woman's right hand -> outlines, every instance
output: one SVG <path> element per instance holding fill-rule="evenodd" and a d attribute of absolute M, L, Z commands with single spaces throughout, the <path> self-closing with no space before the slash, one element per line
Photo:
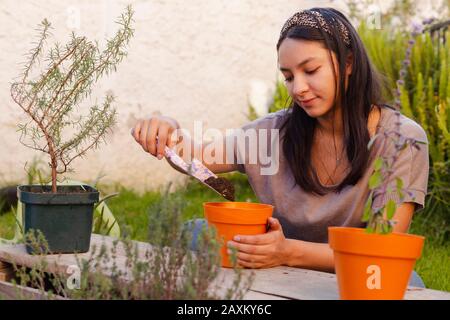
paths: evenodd
<path fill-rule="evenodd" d="M 175 119 L 165 116 L 157 115 L 145 120 L 139 120 L 138 122 L 132 130 L 132 134 L 137 143 L 141 145 L 144 150 L 161 160 L 164 156 L 165 146 L 167 145 L 170 149 L 177 144 L 171 137 L 175 130 L 181 128 Z"/>

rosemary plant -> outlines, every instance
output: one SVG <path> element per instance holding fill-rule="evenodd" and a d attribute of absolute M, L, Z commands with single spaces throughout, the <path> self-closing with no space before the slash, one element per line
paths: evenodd
<path fill-rule="evenodd" d="M 63 46 L 57 43 L 46 51 L 46 43 L 50 36 L 51 25 L 45 18 L 39 26 L 39 37 L 35 47 L 30 51 L 22 73 L 18 80 L 11 85 L 11 95 L 13 100 L 28 115 L 28 121 L 19 125 L 20 141 L 25 146 L 49 155 L 52 181 L 52 192 L 56 192 L 57 175 L 70 171 L 70 165 L 76 158 L 85 156 L 88 150 L 97 148 L 111 130 L 116 122 L 116 111 L 112 106 L 114 98 L 111 94 L 107 94 L 102 103 L 91 106 L 89 114 L 85 116 L 76 115 L 76 108 L 91 94 L 93 87 L 98 80 L 116 70 L 117 66 L 127 54 L 126 49 L 134 32 L 132 28 L 133 16 L 133 9 L 129 6 L 116 22 L 120 27 L 115 36 L 108 40 L 105 50 L 100 49 L 98 43 L 89 41 L 86 37 L 76 36 L 73 32 L 69 42 Z M 68 130 L 75 130 L 74 134 L 66 138 Z"/>

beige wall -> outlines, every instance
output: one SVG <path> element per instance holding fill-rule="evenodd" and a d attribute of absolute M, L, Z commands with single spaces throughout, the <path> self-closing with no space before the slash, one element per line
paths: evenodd
<path fill-rule="evenodd" d="M 118 67 L 118 72 L 100 84 L 94 97 L 110 89 L 117 96 L 116 105 L 119 115 L 119 122 L 107 145 L 103 145 L 99 151 L 91 151 L 86 158 L 74 162 L 75 172 L 72 176 L 78 179 L 92 179 L 101 172 L 105 173 L 104 182 L 112 181 L 141 190 L 155 187 L 169 181 L 179 181 L 182 177 L 168 166 L 164 161 L 158 161 L 142 151 L 129 134 L 136 118 L 147 116 L 157 111 L 175 117 L 183 127 L 192 128 L 193 120 L 202 120 L 205 128 L 235 128 L 245 123 L 249 96 L 256 96 L 256 103 L 265 104 L 276 79 L 277 69 L 275 45 L 282 25 L 287 17 L 299 9 L 329 3 L 327 1 L 261 0 L 136 0 L 131 2 L 136 12 L 135 25 L 136 32 L 129 50 L 129 57 Z M 34 153 L 19 143 L 16 125 L 23 116 L 20 109 L 11 100 L 9 92 L 10 83 L 19 72 L 24 53 L 30 49 L 37 24 L 46 16 L 56 28 L 52 31 L 59 41 L 64 42 L 72 29 L 93 39 L 101 40 L 114 32 L 115 26 L 111 23 L 129 1 L 114 0 L 82 1 L 54 0 L 0 0 L 0 99 L 1 103 L 0 150 L 0 182 L 24 180 L 24 162 L 32 160 Z"/>

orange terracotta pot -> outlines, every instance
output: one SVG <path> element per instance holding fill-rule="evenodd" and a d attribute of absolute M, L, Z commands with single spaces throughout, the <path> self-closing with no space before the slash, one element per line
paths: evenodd
<path fill-rule="evenodd" d="M 362 228 L 328 227 L 330 247 L 334 250 L 335 267 L 341 299 L 361 300 L 398 300 L 403 299 L 410 277 L 416 261 L 421 255 L 425 237 L 407 234 L 393 233 L 385 235 L 377 234 L 369 234 Z"/>
<path fill-rule="evenodd" d="M 232 263 L 229 258 L 226 244 L 236 235 L 251 235 L 264 234 L 267 230 L 268 218 L 272 216 L 274 206 L 265 204 L 241 202 L 209 202 L 203 204 L 205 217 L 209 225 L 215 226 L 219 240 L 223 241 L 221 249 L 222 267 L 232 267 Z"/>

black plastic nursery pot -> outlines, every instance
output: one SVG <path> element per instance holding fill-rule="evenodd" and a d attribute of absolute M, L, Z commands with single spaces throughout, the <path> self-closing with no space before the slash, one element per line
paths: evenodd
<path fill-rule="evenodd" d="M 95 189 L 89 186 L 57 186 L 57 193 L 51 193 L 51 186 L 31 185 L 17 186 L 17 194 L 18 198 L 23 204 L 22 212 L 24 233 L 27 234 L 33 229 L 35 236 L 39 234 L 38 230 L 42 233 L 47 243 L 47 253 L 55 254 L 60 253 L 81 253 L 89 251 L 93 220 L 94 204 L 99 201 L 99 192 Z M 42 248 L 33 244 L 28 240 L 26 244 L 26 249 L 29 254 L 41 253 Z"/>

